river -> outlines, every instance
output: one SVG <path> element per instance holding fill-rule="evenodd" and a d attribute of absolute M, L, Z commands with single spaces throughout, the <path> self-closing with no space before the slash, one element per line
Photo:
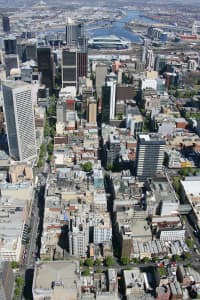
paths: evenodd
<path fill-rule="evenodd" d="M 107 24 L 110 22 L 106 21 L 101 21 L 94 23 L 90 25 L 86 29 L 87 34 L 92 37 L 95 36 L 102 36 L 115 35 L 121 37 L 123 37 L 135 43 L 141 43 L 141 38 L 136 33 L 132 32 L 127 28 L 125 28 L 125 23 L 126 23 L 132 20 L 134 21 L 139 20 L 137 21 L 142 21 L 145 23 L 153 24 L 155 21 L 151 19 L 146 17 L 142 17 L 140 11 L 128 11 L 127 14 L 120 19 L 116 21 L 112 22 L 112 24 Z M 102 26 L 106 26 L 102 28 L 96 28 Z"/>

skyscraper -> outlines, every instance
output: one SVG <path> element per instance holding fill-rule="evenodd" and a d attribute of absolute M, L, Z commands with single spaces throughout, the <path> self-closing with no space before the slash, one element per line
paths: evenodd
<path fill-rule="evenodd" d="M 78 37 L 77 54 L 77 78 L 81 77 L 85 77 L 87 76 L 88 68 L 88 40 L 86 36 L 84 35 L 79 38 Z"/>
<path fill-rule="evenodd" d="M 26 56 L 26 60 L 37 60 L 37 51 L 36 40 L 30 40 L 26 45 L 26 51 L 25 49 Z"/>
<path fill-rule="evenodd" d="M 6 32 L 6 33 L 10 32 L 10 22 L 9 17 L 4 15 L 0 15 L 0 32 Z"/>
<path fill-rule="evenodd" d="M 31 86 L 28 84 L 21 81 L 4 81 L 3 84 L 3 101 L 5 117 L 6 125 L 8 140 L 9 152 L 11 157 L 16 160 L 21 161 L 27 160 L 31 160 L 35 158 L 37 154 L 36 144 L 35 129 L 34 113 L 32 100 L 31 95 Z"/>
<path fill-rule="evenodd" d="M 67 86 L 73 86 L 77 87 L 77 48 L 67 48 L 62 50 L 62 86 L 63 88 Z"/>
<path fill-rule="evenodd" d="M 154 70 L 154 54 L 152 49 L 148 49 L 147 52 L 146 62 L 146 66 L 147 70 L 152 71 L 150 70 Z"/>
<path fill-rule="evenodd" d="M 96 89 L 97 97 L 100 98 L 102 97 L 102 87 L 104 86 L 105 80 L 107 73 L 107 65 L 103 64 L 100 64 L 96 65 L 95 75 L 96 79 Z"/>
<path fill-rule="evenodd" d="M 111 75 L 107 76 L 107 77 L 105 86 L 103 87 L 102 104 L 102 121 L 106 123 L 107 123 L 111 120 L 114 120 L 115 116 L 116 106 L 116 93 L 117 79 Z M 112 72 L 111 74 L 113 74 Z"/>
<path fill-rule="evenodd" d="M 4 57 L 4 61 L 6 69 L 6 75 L 9 76 L 10 76 L 10 71 L 13 69 L 19 69 L 20 62 L 19 61 L 19 56 L 15 54 L 8 54 L 10 55 L 5 55 Z"/>
<path fill-rule="evenodd" d="M 96 123 L 97 117 L 97 104 L 95 99 L 93 98 L 89 99 L 89 101 L 87 111 L 87 119 L 89 123 Z"/>
<path fill-rule="evenodd" d="M 137 171 L 137 176 L 142 178 L 153 177 L 158 173 L 162 171 L 163 167 L 164 154 L 165 146 L 165 142 L 163 138 L 162 138 L 157 134 L 141 134 L 138 136 L 137 151 L 136 155 Z"/>
<path fill-rule="evenodd" d="M 67 48 L 76 48 L 77 50 L 77 79 L 80 77 L 87 76 L 88 64 L 88 40 L 84 33 L 84 27 L 82 23 L 75 23 L 72 19 L 68 18 L 66 26 L 66 42 Z"/>
<path fill-rule="evenodd" d="M 37 49 L 38 67 L 38 71 L 42 73 L 42 84 L 45 84 L 46 88 L 50 89 L 49 90 L 49 94 L 51 95 L 53 91 L 54 87 L 54 73 L 53 56 L 51 50 L 51 48 L 47 46 L 43 46 L 45 47 L 40 47 Z"/>
<path fill-rule="evenodd" d="M 83 37 L 83 24 L 81 23 L 76 23 L 70 18 L 67 19 L 66 28 L 66 42 L 67 46 L 77 46 L 78 42 L 78 40 L 82 35 Z"/>
<path fill-rule="evenodd" d="M 16 51 L 16 38 L 13 36 L 9 36 L 9 37 L 4 39 L 4 42 L 5 54 L 14 54 L 18 53 Z"/>

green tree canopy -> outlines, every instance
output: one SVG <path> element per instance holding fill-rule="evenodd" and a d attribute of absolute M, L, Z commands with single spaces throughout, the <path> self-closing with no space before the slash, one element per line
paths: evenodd
<path fill-rule="evenodd" d="M 89 276 L 90 274 L 90 270 L 89 269 L 85 269 L 82 273 L 82 276 Z"/>
<path fill-rule="evenodd" d="M 110 267 L 114 264 L 114 260 L 111 256 L 107 256 L 109 257 L 106 257 L 105 262 L 105 266 Z"/>
<path fill-rule="evenodd" d="M 95 265 L 100 266 L 101 264 L 101 260 L 97 258 L 95 262 Z"/>
<path fill-rule="evenodd" d="M 194 241 L 191 237 L 187 239 L 186 238 L 186 243 L 189 248 L 193 248 L 194 246 Z"/>
<path fill-rule="evenodd" d="M 88 172 L 90 172 L 91 171 L 93 166 L 91 162 L 89 161 L 81 165 L 83 171 Z"/>
<path fill-rule="evenodd" d="M 192 256 L 191 255 L 189 252 L 187 252 L 183 254 L 183 259 L 187 260 L 191 259 Z"/>
<path fill-rule="evenodd" d="M 180 261 L 180 256 L 175 254 L 175 255 L 172 256 L 172 261 L 176 261 L 176 262 Z"/>
<path fill-rule="evenodd" d="M 18 287 L 22 287 L 23 286 L 25 281 L 24 282 L 24 278 L 21 276 L 17 276 L 15 280 L 16 284 Z"/>
<path fill-rule="evenodd" d="M 143 263 L 147 263 L 151 260 L 147 257 L 144 257 L 142 260 Z"/>
<path fill-rule="evenodd" d="M 121 261 L 122 265 L 127 265 L 131 262 L 130 261 L 129 257 L 125 257 L 127 256 L 123 257 L 122 256 Z"/>
<path fill-rule="evenodd" d="M 19 263 L 15 261 L 12 261 L 11 264 L 11 268 L 14 269 L 19 268 Z"/>
<path fill-rule="evenodd" d="M 87 258 L 84 263 L 86 266 L 91 267 L 93 266 L 93 260 L 91 258 Z"/>

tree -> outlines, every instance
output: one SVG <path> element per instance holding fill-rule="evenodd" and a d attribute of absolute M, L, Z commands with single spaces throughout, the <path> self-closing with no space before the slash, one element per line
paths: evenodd
<path fill-rule="evenodd" d="M 183 254 L 183 259 L 187 260 L 191 259 L 191 254 L 187 252 Z"/>
<path fill-rule="evenodd" d="M 98 268 L 100 269 L 96 269 L 96 273 L 102 273 L 102 269 Z"/>
<path fill-rule="evenodd" d="M 16 269 L 19 268 L 19 263 L 15 261 L 12 261 L 11 263 L 11 267 L 12 269 Z"/>
<path fill-rule="evenodd" d="M 95 265 L 100 266 L 101 264 L 101 260 L 100 259 L 96 259 L 95 264 Z"/>
<path fill-rule="evenodd" d="M 125 257 L 127 256 L 123 257 L 122 256 L 121 261 L 122 265 L 127 265 L 131 262 L 130 261 L 129 257 Z"/>
<path fill-rule="evenodd" d="M 17 287 L 22 287 L 24 284 L 24 278 L 21 276 L 17 276 L 15 280 Z"/>
<path fill-rule="evenodd" d="M 88 172 L 90 172 L 91 171 L 93 166 L 91 162 L 89 161 L 81 165 L 83 171 Z"/>
<path fill-rule="evenodd" d="M 180 256 L 175 254 L 175 255 L 172 256 L 172 261 L 176 261 L 176 262 L 180 261 Z"/>
<path fill-rule="evenodd" d="M 45 144 L 43 144 L 45 143 L 41 144 L 40 149 L 40 154 L 41 156 L 45 154 Z"/>
<path fill-rule="evenodd" d="M 53 146 L 53 141 L 49 142 L 49 144 L 47 146 L 47 150 L 50 155 L 53 154 L 53 150 L 54 144 Z"/>
<path fill-rule="evenodd" d="M 194 241 L 191 237 L 187 239 L 186 238 L 186 243 L 189 248 L 193 248 L 194 246 Z"/>
<path fill-rule="evenodd" d="M 91 267 L 93 266 L 93 260 L 91 258 L 87 258 L 84 263 L 86 266 Z"/>
<path fill-rule="evenodd" d="M 188 168 L 182 168 L 179 172 L 180 175 L 184 176 L 188 176 L 189 174 L 190 172 L 191 174 L 192 168 L 186 167 Z"/>
<path fill-rule="evenodd" d="M 173 177 L 172 182 L 173 180 L 173 186 L 177 194 L 179 195 L 181 191 L 181 186 L 180 179 L 181 179 L 179 175 L 179 177 L 175 176 L 177 177 Z"/>
<path fill-rule="evenodd" d="M 105 266 L 110 267 L 114 264 L 114 260 L 111 256 L 107 256 L 109 257 L 106 257 L 105 261 L 103 262 L 105 262 Z"/>
<path fill-rule="evenodd" d="M 85 269 L 82 273 L 82 276 L 89 276 L 90 274 L 90 270 L 89 269 Z"/>
<path fill-rule="evenodd" d="M 144 257 L 142 260 L 143 263 L 147 263 L 151 260 L 147 257 Z"/>
<path fill-rule="evenodd" d="M 106 170 L 112 171 L 113 167 L 113 164 L 112 163 L 108 163 L 106 168 L 108 169 Z"/>
<path fill-rule="evenodd" d="M 155 262 L 159 261 L 159 257 L 155 256 L 152 258 L 153 263 L 154 262 Z"/>
<path fill-rule="evenodd" d="M 50 128 L 48 120 L 46 120 L 44 130 L 44 136 L 46 137 L 50 135 Z"/>
<path fill-rule="evenodd" d="M 15 296 L 20 296 L 21 291 L 19 287 L 16 287 L 14 292 Z"/>
<path fill-rule="evenodd" d="M 39 159 L 37 165 L 38 169 L 39 168 L 43 167 L 44 163 L 43 160 Z"/>
<path fill-rule="evenodd" d="M 134 258 L 133 257 L 132 262 L 136 264 L 139 263 L 139 258 Z"/>
<path fill-rule="evenodd" d="M 55 125 L 54 127 L 53 125 L 50 129 L 50 135 L 53 139 L 56 133 Z"/>

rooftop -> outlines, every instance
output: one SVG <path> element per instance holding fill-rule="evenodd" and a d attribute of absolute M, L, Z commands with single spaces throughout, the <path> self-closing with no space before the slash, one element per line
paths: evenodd
<path fill-rule="evenodd" d="M 27 87 L 27 88 L 31 86 L 29 84 L 24 82 L 25 81 L 16 80 L 18 81 L 7 80 L 3 82 L 3 85 L 9 87 L 13 89 L 18 88 Z"/>
<path fill-rule="evenodd" d="M 33 294 L 37 295 L 42 295 L 44 296 L 54 294 L 56 299 L 60 299 L 65 300 L 69 299 L 72 300 L 76 300 L 78 291 L 79 282 L 78 267 L 78 263 L 74 261 L 51 261 L 49 262 L 41 262 L 36 264 L 35 268 L 33 284 Z"/>
<path fill-rule="evenodd" d="M 152 144 L 150 143 L 155 144 L 161 144 L 165 145 L 165 141 L 164 140 L 159 134 L 151 133 L 149 134 L 140 134 L 139 136 L 139 140 L 141 144 Z"/>
<path fill-rule="evenodd" d="M 184 182 L 182 179 L 181 183 L 184 188 L 186 194 L 188 195 L 200 197 L 200 176 L 188 176 L 190 177 L 185 177 L 185 178 Z"/>

